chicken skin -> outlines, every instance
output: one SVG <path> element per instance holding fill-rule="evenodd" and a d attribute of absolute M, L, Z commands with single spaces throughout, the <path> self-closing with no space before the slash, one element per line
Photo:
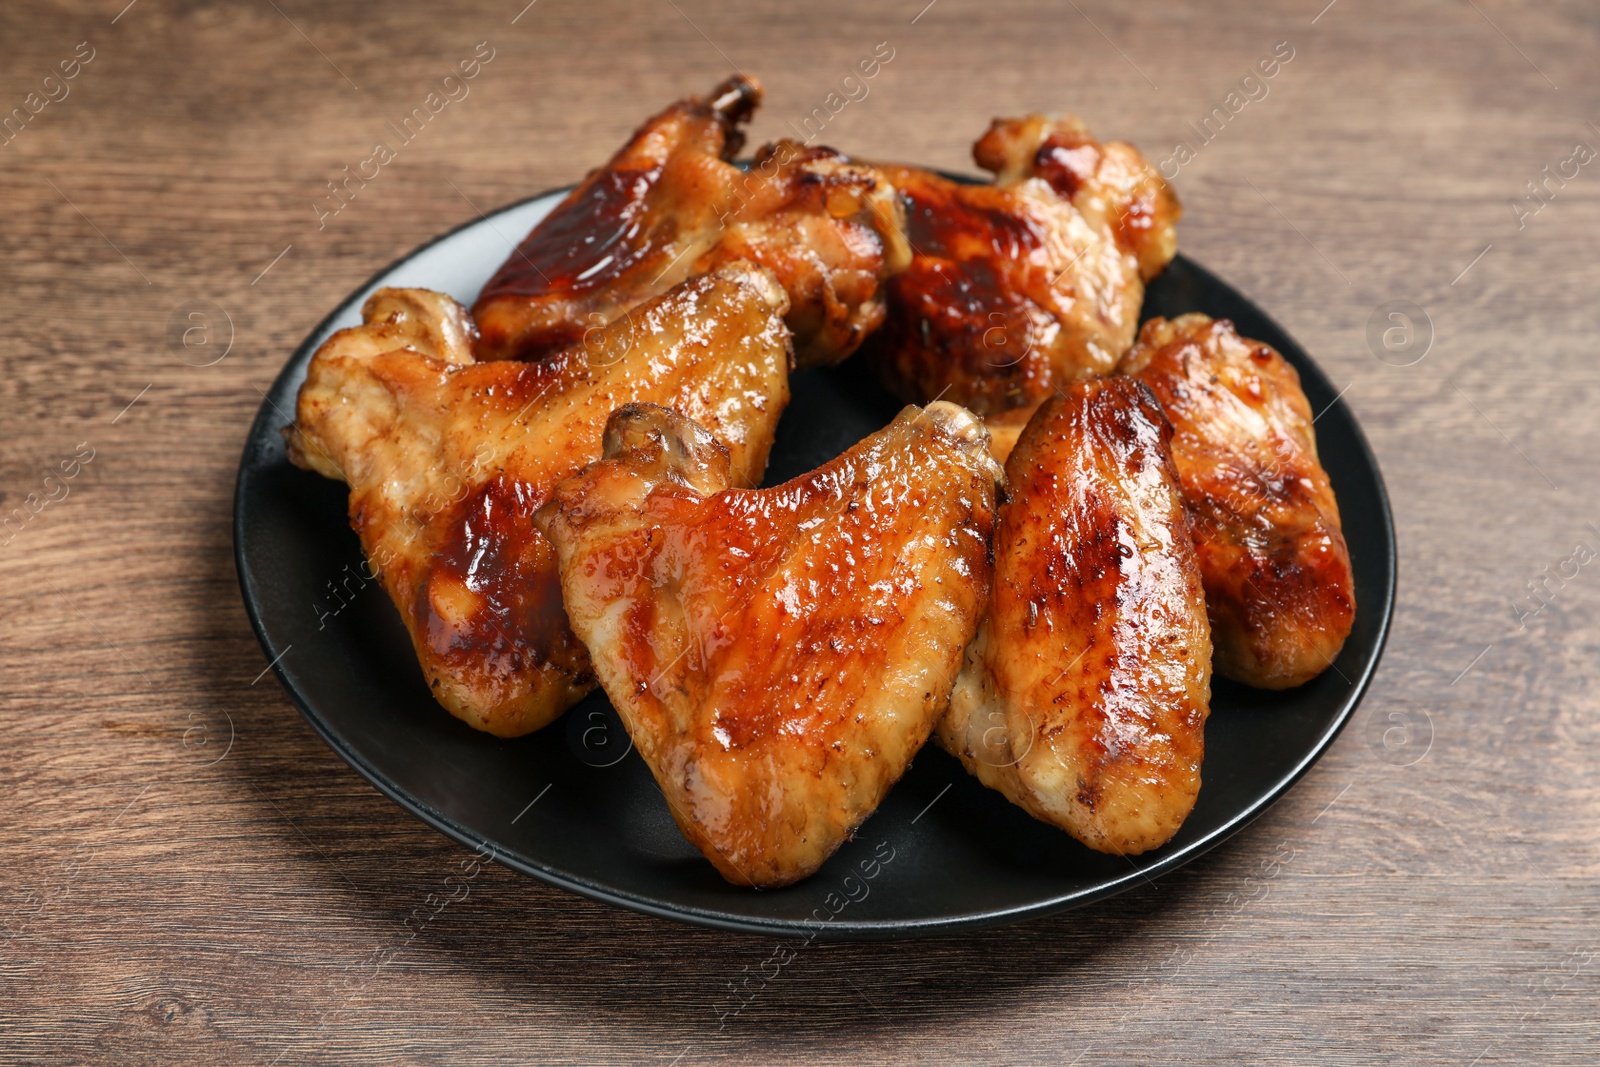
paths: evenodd
<path fill-rule="evenodd" d="M 1172 445 L 1198 551 L 1220 675 L 1254 686 L 1275 690 L 1300 685 L 1321 673 L 1337 656 L 1351 628 L 1355 609 L 1352 569 L 1333 490 L 1318 457 L 1311 411 L 1294 368 L 1268 345 L 1240 337 L 1231 322 L 1188 313 L 1175 319 L 1150 321 L 1118 369 L 1150 386 L 1176 430 Z"/>
<path fill-rule="evenodd" d="M 922 402 L 941 397 L 966 406 L 985 418 L 1002 461 L 1036 407 L 1072 379 L 1108 375 L 1134 339 L 1146 282 L 1160 272 L 1175 254 L 1179 202 L 1160 175 L 1130 144 L 1097 142 L 1076 119 L 997 119 L 973 149 L 977 163 L 997 176 L 991 185 L 962 184 L 913 167 L 880 164 L 879 171 L 901 193 L 913 258 L 907 270 L 887 282 L 889 312 L 883 329 L 870 346 L 886 385 L 906 400 Z"/>
<path fill-rule="evenodd" d="M 905 409 L 892 424 L 822 467 L 777 487 L 752 491 L 729 488 L 728 455 L 709 434 L 677 414 L 647 404 L 619 409 L 606 430 L 605 458 L 559 486 L 536 520 L 556 548 L 567 611 L 636 747 L 652 770 L 683 833 L 733 884 L 783 886 L 813 873 L 877 806 L 944 712 L 962 657 L 988 598 L 989 547 L 999 472 L 978 419 L 952 404 Z"/>
<path fill-rule="evenodd" d="M 553 549 L 533 524 L 533 515 L 557 483 L 600 455 L 605 420 L 617 406 L 640 399 L 668 403 L 697 419 L 729 449 L 733 479 L 747 485 L 759 481 L 788 392 L 789 334 L 782 320 L 787 298 L 768 273 L 745 263 L 691 279 L 579 345 L 538 363 L 473 362 L 471 319 L 450 297 L 422 290 L 382 288 L 363 307 L 364 325 L 336 333 L 315 353 L 299 395 L 296 423 L 288 430 L 290 460 L 350 486 L 349 515 L 368 558 L 405 622 L 434 695 L 446 709 L 471 725 L 504 738 L 542 728 L 594 687 L 594 672 L 563 611 Z"/>
<path fill-rule="evenodd" d="M 1074 382 L 1036 411 L 1005 464 L 1010 496 L 1000 508 L 994 542 L 994 585 L 988 612 L 966 658 L 937 740 L 983 782 L 1043 821 L 1056 825 L 1093 850 L 1115 854 L 1137 854 L 1167 842 L 1190 812 L 1199 793 L 1204 724 L 1209 712 L 1211 648 L 1199 569 L 1168 444 L 1171 429 L 1146 387 L 1124 378 Z"/>
<path fill-rule="evenodd" d="M 472 310 L 481 333 L 477 348 L 480 358 L 539 359 L 692 275 L 735 260 L 750 260 L 772 269 L 790 296 L 789 320 L 800 365 L 835 363 L 851 353 L 884 316 L 879 282 L 910 260 L 894 191 L 868 167 L 853 163 L 833 150 L 783 141 L 762 150 L 744 172 L 729 162 L 744 142 L 741 129 L 759 104 L 763 90 L 752 78 L 736 75 L 704 97 L 679 101 L 648 121 L 604 167 L 591 173 L 534 229 L 487 284 Z"/>

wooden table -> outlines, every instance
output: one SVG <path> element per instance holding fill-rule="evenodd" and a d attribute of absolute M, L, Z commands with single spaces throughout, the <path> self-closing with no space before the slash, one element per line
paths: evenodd
<path fill-rule="evenodd" d="M 0 290 L 4 307 L 0 511 L 26 514 L 0 533 L 0 744 L 6 815 L 0 881 L 0 1063 L 1048 1063 L 1593 1064 L 1600 1061 L 1600 785 L 1600 562 L 1576 563 L 1600 548 L 1600 365 L 1594 353 L 1600 166 L 1574 163 L 1575 145 L 1600 147 L 1595 15 L 1582 4 L 1297 2 L 1216 4 L 805 2 L 756 17 L 748 5 L 497 0 L 461 6 L 101 0 L 0 8 L 0 109 L 24 108 L 0 151 Z M 810 113 L 881 41 L 894 51 L 868 93 L 832 118 L 824 138 L 846 150 L 969 170 L 968 144 L 994 114 L 1066 108 L 1165 161 L 1182 138 L 1196 155 L 1178 168 L 1184 250 L 1249 292 L 1318 356 L 1371 436 L 1393 494 L 1402 560 L 1399 605 L 1385 662 L 1354 723 L 1287 799 L 1232 842 L 1170 878 L 1087 910 L 972 936 L 908 944 L 811 946 L 741 1015 L 718 1028 L 729 983 L 768 957 L 770 942 L 634 916 L 491 866 L 419 935 L 401 922 L 468 854 L 379 795 L 321 743 L 273 681 L 242 611 L 230 552 L 235 463 L 262 389 L 324 312 L 384 263 L 485 209 L 576 179 L 657 106 L 742 66 L 770 89 L 757 140 Z M 334 216 L 327 191 L 482 42 L 493 54 L 475 80 Z M 1294 56 L 1233 115 L 1226 95 L 1282 41 Z M 1221 105 L 1208 144 L 1190 129 Z"/>

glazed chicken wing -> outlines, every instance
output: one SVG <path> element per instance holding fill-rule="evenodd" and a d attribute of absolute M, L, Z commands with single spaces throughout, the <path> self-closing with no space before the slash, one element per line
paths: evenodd
<path fill-rule="evenodd" d="M 905 410 L 892 424 L 821 468 L 777 487 L 751 491 L 728 488 L 727 454 L 705 431 L 664 408 L 640 404 L 617 411 L 606 431 L 605 459 L 559 486 L 537 520 L 557 549 L 567 611 L 636 747 L 651 768 L 683 833 L 731 883 L 782 886 L 813 873 L 874 809 L 927 737 L 946 705 L 964 648 L 975 632 L 989 588 L 988 546 L 999 472 L 980 423 L 962 408 L 937 404 Z"/>
<path fill-rule="evenodd" d="M 761 101 L 762 89 L 753 79 L 739 75 L 718 86 L 709 96 L 679 101 L 647 122 L 604 167 L 592 173 L 536 226 L 485 287 L 473 310 L 480 332 L 480 357 L 535 359 L 571 344 L 590 329 L 694 274 L 734 260 L 752 260 L 774 271 L 791 298 L 789 321 L 801 365 L 834 363 L 851 353 L 884 316 L 878 283 L 909 260 L 894 192 L 870 169 L 826 148 L 779 142 L 762 150 L 745 173 L 729 162 L 745 140 L 740 129 Z"/>
<path fill-rule="evenodd" d="M 1351 628 L 1355 611 L 1352 569 L 1332 488 L 1318 458 L 1310 408 L 1293 367 L 1268 345 L 1240 337 L 1230 321 L 1192 314 L 1147 323 L 1119 369 L 1151 386 L 1175 428 L 1173 452 L 1191 518 L 1210 613 L 1218 673 L 1260 688 L 1280 689 L 1302 684 L 1323 671 L 1337 656 Z"/>
<path fill-rule="evenodd" d="M 992 602 L 938 729 L 938 741 L 983 782 L 1035 816 L 1060 827 L 1090 848 L 1113 854 L 1137 854 L 1169 841 L 1194 805 L 1199 788 L 1204 724 L 1209 711 L 1211 650 L 1201 579 L 1168 444 L 1171 429 L 1146 388 L 1125 378 L 1075 382 L 1036 411 L 1005 465 L 1009 492 L 996 524 Z"/>
<path fill-rule="evenodd" d="M 451 712 L 478 729 L 509 738 L 540 728 L 593 688 L 594 677 L 586 652 L 570 631 L 561 602 L 553 552 L 531 519 L 556 483 L 599 456 L 605 419 L 621 404 L 641 399 L 671 404 L 702 422 L 730 450 L 735 479 L 752 485 L 762 474 L 778 418 L 788 399 L 789 335 L 781 317 L 787 305 L 783 292 L 765 271 L 745 263 L 692 279 L 576 346 L 540 363 L 474 362 L 470 350 L 472 326 L 464 308 L 440 293 L 381 289 L 365 304 L 363 325 L 334 334 L 312 358 L 289 437 L 292 461 L 350 485 L 350 517 L 371 565 L 400 611 L 435 697 Z"/>
<path fill-rule="evenodd" d="M 976 162 L 997 175 L 994 184 L 963 184 L 911 167 L 883 165 L 878 169 L 902 194 L 913 257 L 908 270 L 888 281 L 888 316 L 871 347 L 885 382 L 903 398 L 922 403 L 939 396 L 966 406 L 986 418 L 997 457 L 1004 459 L 1034 409 L 1071 379 L 1107 375 L 1134 339 L 1145 286 L 1175 255 L 1179 202 L 1154 168 L 1130 144 L 1097 142 L 1077 120 L 1036 117 L 996 121 L 974 147 Z"/>

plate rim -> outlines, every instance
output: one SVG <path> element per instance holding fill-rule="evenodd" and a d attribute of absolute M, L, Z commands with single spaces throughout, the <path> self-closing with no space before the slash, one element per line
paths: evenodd
<path fill-rule="evenodd" d="M 938 917 L 878 920 L 835 920 L 820 926 L 691 906 L 664 904 L 503 853 L 494 843 L 405 791 L 331 730 L 291 680 L 282 661 L 290 645 L 280 648 L 268 630 L 245 549 L 244 493 L 252 455 L 263 435 L 277 432 L 272 419 L 285 417 L 273 400 L 320 337 L 382 279 L 421 254 L 460 233 L 541 200 L 569 193 L 575 184 L 545 190 L 485 212 L 419 244 L 373 273 L 312 327 L 274 377 L 248 429 L 235 478 L 232 528 L 234 565 L 248 619 L 277 682 L 326 745 L 386 797 L 433 829 L 509 869 L 596 901 L 670 921 L 743 934 L 837 941 L 891 941 L 972 932 L 1067 911 L 1116 896 L 1142 882 L 1164 876 L 1225 843 L 1274 806 L 1323 756 L 1353 718 L 1384 658 L 1397 596 L 1398 555 L 1392 508 L 1382 470 L 1363 428 L 1341 396 L 1335 398 L 1364 466 L 1372 470 L 1383 542 L 1382 561 L 1387 573 L 1371 656 L 1336 717 L 1293 767 L 1252 803 L 1200 838 L 1144 867 L 1134 867 L 1116 880 L 1021 905 Z M 1282 337 L 1295 337 L 1244 291 L 1179 251 L 1173 259 L 1205 280 L 1242 297 Z M 981 184 L 983 179 L 935 169 L 938 174 L 965 184 Z M 1310 352 L 1294 341 L 1321 378 L 1328 378 Z"/>

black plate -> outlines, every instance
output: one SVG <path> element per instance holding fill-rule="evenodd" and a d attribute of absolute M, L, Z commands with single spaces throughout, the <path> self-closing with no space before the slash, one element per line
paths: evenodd
<path fill-rule="evenodd" d="M 1216 682 L 1199 802 L 1172 843 L 1133 859 L 1096 854 L 984 788 L 953 759 L 930 744 L 861 830 L 812 879 L 778 891 L 732 888 L 679 834 L 658 789 L 601 693 L 538 734 L 508 742 L 474 731 L 446 713 L 431 699 L 398 614 L 376 582 L 360 583 L 362 550 L 347 521 L 345 487 L 289 465 L 281 436 L 313 351 L 336 329 L 358 323 L 361 303 L 379 285 L 442 289 L 468 304 L 510 249 L 563 193 L 538 196 L 437 239 L 376 276 L 320 324 L 279 374 L 252 427 L 241 462 L 235 501 L 235 547 L 244 601 L 267 658 L 285 689 L 334 750 L 385 793 L 433 827 L 515 869 L 587 896 L 659 916 L 733 930 L 851 939 L 908 937 L 990 926 L 1087 904 L 1174 869 L 1225 840 L 1277 800 L 1326 749 L 1354 711 L 1378 663 L 1394 601 L 1395 559 L 1391 516 L 1378 466 L 1359 428 L 1325 376 L 1292 339 L 1244 296 L 1181 255 L 1149 289 L 1146 316 L 1198 311 L 1232 319 L 1243 334 L 1272 344 L 1297 367 L 1317 421 L 1320 452 L 1339 499 L 1354 570 L 1358 610 L 1353 631 L 1333 668 L 1300 689 L 1274 694 Z M 771 456 L 768 485 L 816 467 L 887 423 L 900 407 L 858 363 L 797 373 Z"/>

